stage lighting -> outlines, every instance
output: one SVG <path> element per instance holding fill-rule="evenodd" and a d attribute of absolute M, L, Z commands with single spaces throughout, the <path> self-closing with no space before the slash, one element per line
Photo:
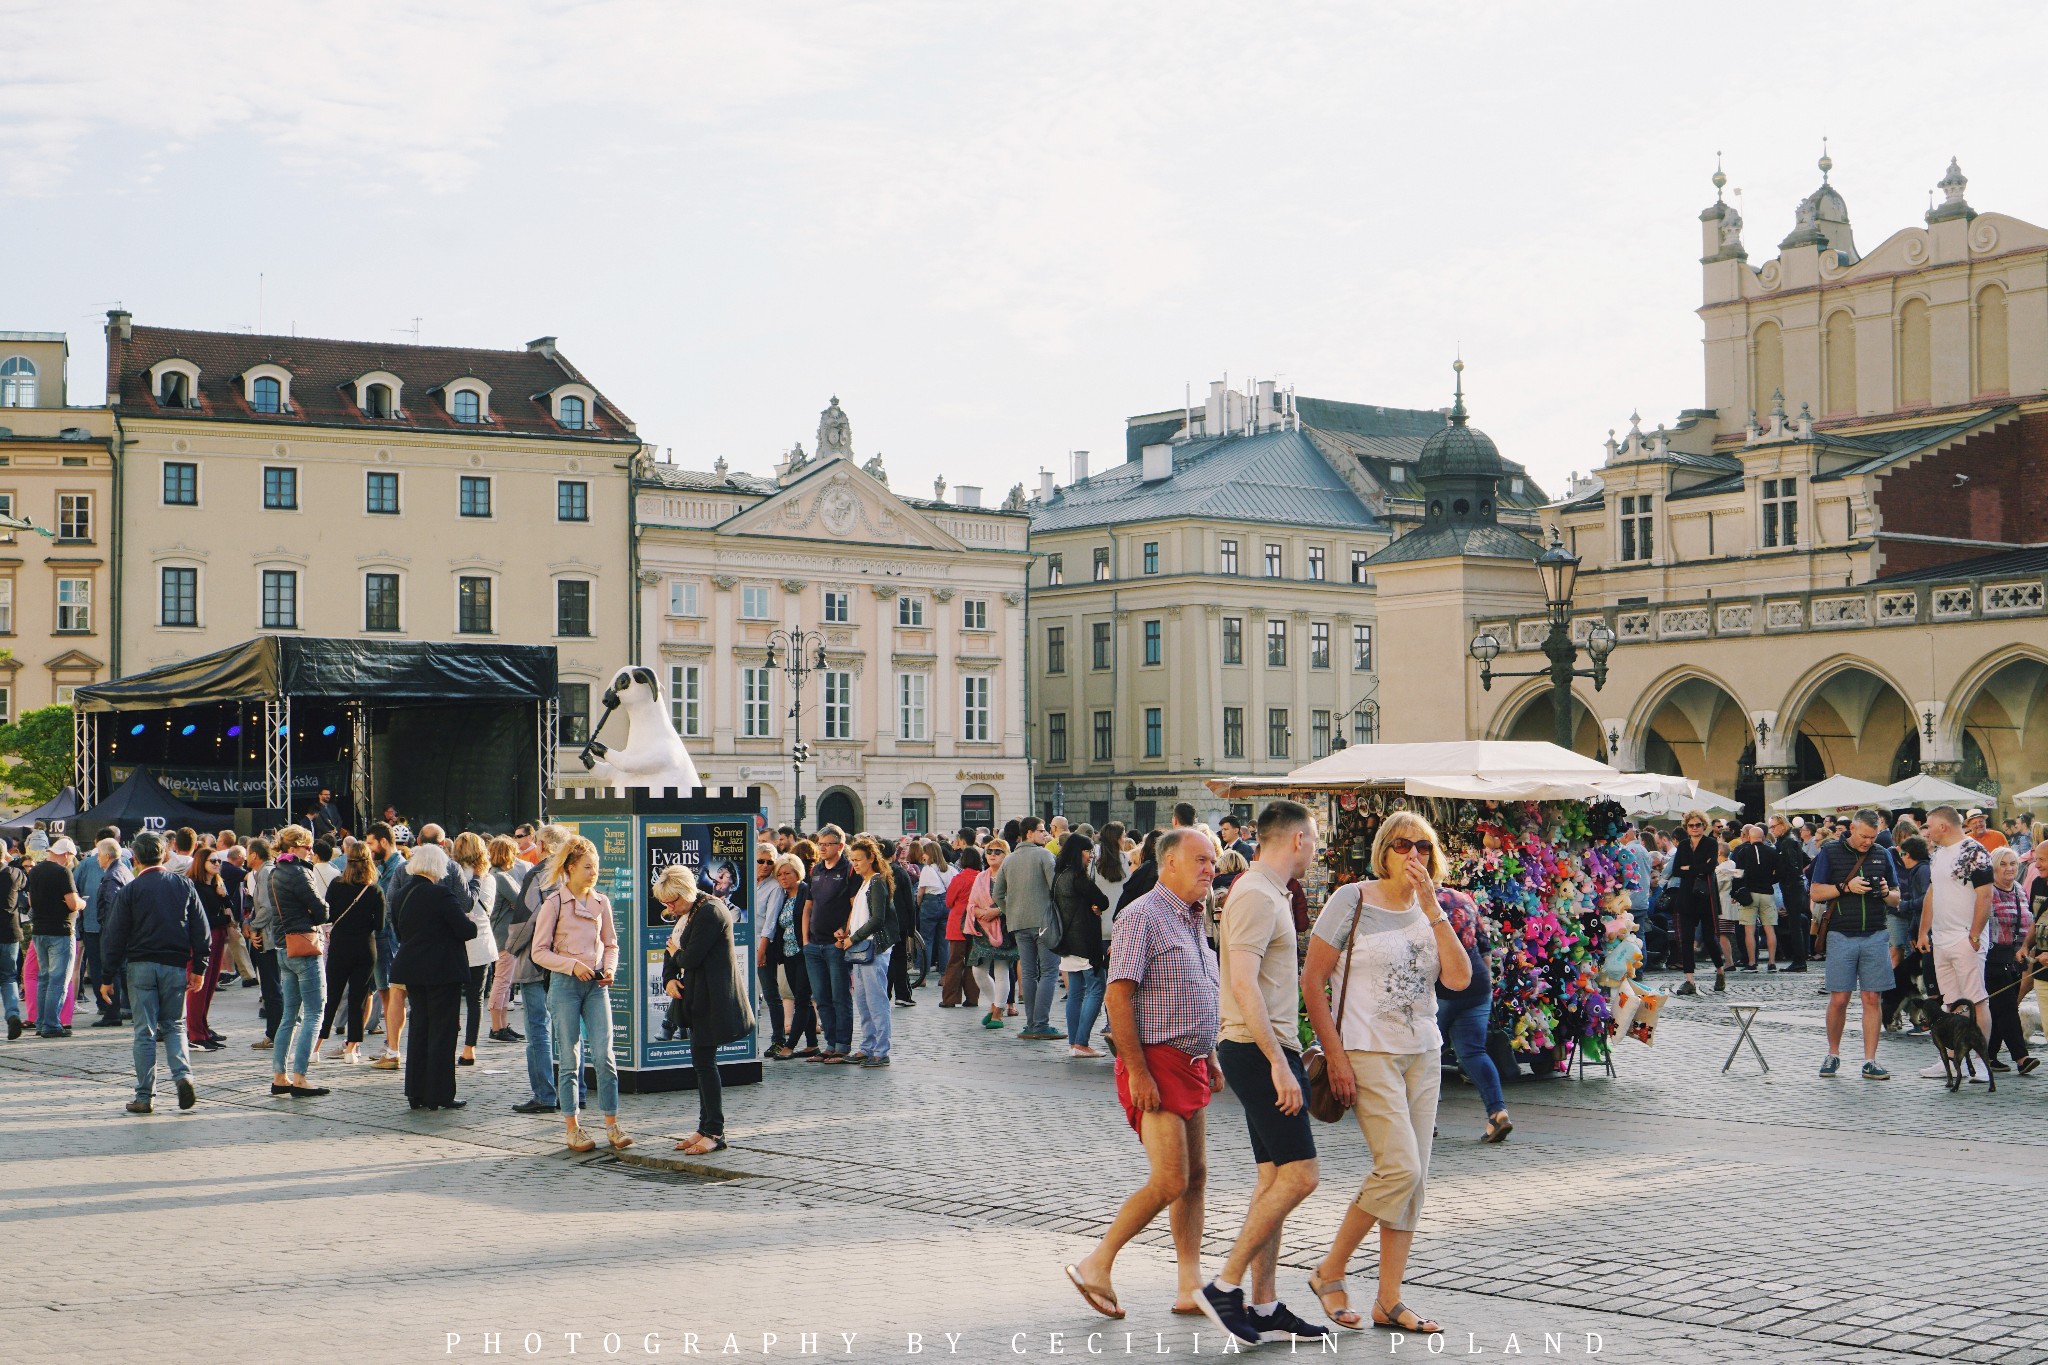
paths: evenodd
<path fill-rule="evenodd" d="M 242 732 L 242 727 L 238 724 L 229 727 L 225 735 L 230 738 L 235 738 L 240 736 Z"/>
<path fill-rule="evenodd" d="M 142 724 L 137 724 L 132 727 L 130 732 L 132 736 L 139 736 L 143 734 L 146 726 Z"/>
<path fill-rule="evenodd" d="M 190 736 L 196 733 L 197 728 L 196 724 L 188 724 L 179 732 L 184 736 Z"/>
<path fill-rule="evenodd" d="M 276 731 L 280 735 L 288 735 L 289 731 L 289 724 L 281 724 Z"/>
<path fill-rule="evenodd" d="M 325 726 L 322 732 L 323 736 L 333 736 L 336 732 L 337 727 L 332 724 Z"/>

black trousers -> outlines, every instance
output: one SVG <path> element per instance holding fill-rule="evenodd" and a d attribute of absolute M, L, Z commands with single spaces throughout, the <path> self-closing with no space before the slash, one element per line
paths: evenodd
<path fill-rule="evenodd" d="M 250 952 L 256 966 L 260 985 L 261 1009 L 266 1038 L 274 1038 L 282 1015 L 282 1002 L 278 963 L 274 944 L 266 935 L 263 949 L 259 950 L 250 944 Z"/>
<path fill-rule="evenodd" d="M 708 1137 L 723 1137 L 725 1124 L 722 1103 L 722 1085 L 716 1062 L 717 1044 L 706 1041 L 697 1041 L 693 1032 L 691 1052 L 700 1104 L 700 1115 L 697 1132 Z"/>
<path fill-rule="evenodd" d="M 790 1013 L 785 1042 L 795 1048 L 801 1040 L 805 1046 L 815 1047 L 818 1043 L 818 1018 L 805 961 L 799 957 L 780 959 L 785 979 L 789 982 L 791 992 Z M 779 1002 L 780 992 L 769 986 L 769 991 Z"/>
<path fill-rule="evenodd" d="M 2016 1063 L 2030 1055 L 2019 1013 L 2020 993 L 2018 984 L 2022 971 L 2015 965 L 2000 965 L 1987 972 L 1986 983 L 1991 996 L 1988 1001 L 1991 1025 L 1988 1041 L 1990 1055 L 1996 1059 L 2002 1044 L 2010 1060 Z M 1993 956 L 2004 955 L 2010 963 L 2013 945 L 1992 947 Z"/>
<path fill-rule="evenodd" d="M 1779 947 L 1791 965 L 1803 965 L 1808 961 L 1811 914 L 1808 900 L 1803 886 L 1783 887 L 1785 905 L 1780 917 L 1778 933 Z"/>
<path fill-rule="evenodd" d="M 444 1105 L 456 1098 L 456 1039 L 460 1005 L 464 984 L 409 985 L 407 989 L 406 1056 L 404 1087 L 408 1100 L 419 1105 Z"/>
<path fill-rule="evenodd" d="M 1717 913 L 1713 896 L 1701 894 L 1682 888 L 1674 896 L 1676 908 L 1678 966 L 1689 975 L 1696 970 L 1696 941 L 1701 925 L 1706 929 L 1711 959 L 1718 969 L 1722 964 L 1717 927 Z"/>
<path fill-rule="evenodd" d="M 762 1007 L 771 1024 L 771 1046 L 780 1047 L 786 1043 L 784 1002 L 781 995 L 778 973 L 781 962 L 779 955 L 771 955 L 767 960 L 756 963 L 756 973 L 762 1000 Z"/>
<path fill-rule="evenodd" d="M 366 1004 L 372 978 L 374 963 L 368 958 L 346 959 L 330 953 L 326 966 L 326 1003 L 319 1037 L 323 1041 L 329 1038 L 337 1011 L 346 1001 L 345 1035 L 347 1043 L 358 1044 L 362 1041 Z"/>
<path fill-rule="evenodd" d="M 912 1001 L 908 975 L 911 952 L 909 935 L 905 936 L 898 941 L 892 954 L 888 974 L 891 996 L 894 1001 Z"/>
<path fill-rule="evenodd" d="M 464 1024 L 464 1047 L 474 1048 L 479 1034 L 480 1017 L 483 1006 L 485 981 L 492 964 L 470 966 L 468 979 L 463 988 Z"/>

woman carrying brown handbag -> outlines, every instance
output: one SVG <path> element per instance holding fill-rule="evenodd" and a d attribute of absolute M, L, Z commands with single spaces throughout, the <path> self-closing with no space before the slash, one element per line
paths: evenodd
<path fill-rule="evenodd" d="M 1435 989 L 1439 982 L 1455 992 L 1470 983 L 1470 961 L 1435 893 L 1448 868 L 1430 823 L 1414 812 L 1396 811 L 1384 821 L 1373 844 L 1371 863 L 1378 880 L 1352 883 L 1333 892 L 1313 928 L 1301 982 L 1305 1007 L 1322 1051 L 1328 1088 L 1335 1098 L 1352 1109 L 1372 1154 L 1372 1170 L 1347 1213 L 1327 1255 L 1310 1276 L 1310 1288 L 1334 1323 L 1361 1331 L 1365 1321 L 1349 1305 L 1345 1281 L 1349 1260 L 1376 1222 L 1380 1228 L 1378 1287 L 1371 1316 L 1372 1325 L 1425 1335 L 1442 1331 L 1402 1302 L 1402 1282 L 1424 1195 L 1439 1093 L 1442 1039 L 1437 1023 Z M 1341 967 L 1342 1018 L 1334 1016 L 1326 990 Z"/>

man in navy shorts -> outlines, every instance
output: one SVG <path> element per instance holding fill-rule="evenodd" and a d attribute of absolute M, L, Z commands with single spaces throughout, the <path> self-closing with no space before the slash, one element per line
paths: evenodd
<path fill-rule="evenodd" d="M 1298 1024 L 1298 946 L 1288 882 L 1306 875 L 1316 854 L 1317 822 L 1304 806 L 1286 799 L 1269 802 L 1257 820 L 1257 857 L 1231 887 L 1220 914 L 1218 931 L 1221 1026 L 1217 1054 L 1224 1079 L 1242 1106 L 1257 1167 L 1256 1187 L 1241 1231 L 1219 1276 L 1202 1289 L 1197 1306 L 1222 1330 L 1243 1345 L 1304 1338 L 1320 1344 L 1335 1337 L 1330 1328 L 1303 1321 L 1278 1300 L 1275 1269 L 1286 1217 L 1318 1187 L 1318 1167 L 1310 1122 Z"/>

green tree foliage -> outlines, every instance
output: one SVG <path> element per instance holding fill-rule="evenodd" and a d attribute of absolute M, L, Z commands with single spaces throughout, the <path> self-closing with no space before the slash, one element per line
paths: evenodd
<path fill-rule="evenodd" d="M 37 805 L 50 800 L 73 781 L 73 711 L 69 705 L 59 704 L 28 711 L 11 723 L 0 725 L 0 782 Z"/>

